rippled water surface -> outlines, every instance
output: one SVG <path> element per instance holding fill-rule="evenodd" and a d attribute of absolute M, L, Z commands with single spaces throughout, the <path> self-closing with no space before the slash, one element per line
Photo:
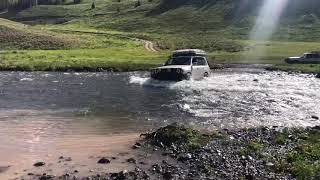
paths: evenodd
<path fill-rule="evenodd" d="M 172 122 L 180 122 L 210 129 L 230 127 L 245 127 L 265 125 L 270 126 L 305 126 L 320 125 L 319 121 L 311 117 L 320 115 L 320 80 L 311 75 L 291 74 L 276 72 L 266 72 L 259 70 L 241 69 L 230 69 L 212 73 L 212 77 L 199 81 L 163 82 L 148 79 L 148 73 L 58 73 L 32 72 L 0 72 L 0 149 L 21 149 L 25 148 L 31 151 L 39 148 L 45 150 L 47 146 L 36 146 L 37 142 L 45 141 L 45 144 L 49 144 L 57 137 L 103 135 L 114 133 L 136 132 Z"/>

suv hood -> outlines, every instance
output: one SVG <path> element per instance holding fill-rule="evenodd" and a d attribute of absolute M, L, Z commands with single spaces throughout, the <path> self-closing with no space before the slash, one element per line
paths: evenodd
<path fill-rule="evenodd" d="M 162 66 L 155 69 L 172 69 L 170 68 L 179 69 L 177 68 L 188 70 L 186 69 L 191 69 L 191 65 L 171 65 L 167 66 Z"/>
<path fill-rule="evenodd" d="M 289 59 L 300 59 L 302 57 L 289 57 Z"/>

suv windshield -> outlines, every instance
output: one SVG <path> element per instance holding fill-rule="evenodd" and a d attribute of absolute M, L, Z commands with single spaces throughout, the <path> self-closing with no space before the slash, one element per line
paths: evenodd
<path fill-rule="evenodd" d="M 174 57 L 172 58 L 171 58 L 167 61 L 165 65 L 167 66 L 168 65 L 190 65 L 191 63 L 191 57 Z"/>

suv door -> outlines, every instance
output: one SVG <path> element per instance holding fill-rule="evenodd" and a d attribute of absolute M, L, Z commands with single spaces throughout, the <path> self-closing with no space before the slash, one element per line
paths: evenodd
<path fill-rule="evenodd" d="M 318 54 L 312 54 L 312 58 L 310 59 L 310 63 L 314 63 L 315 64 L 320 63 L 320 55 Z"/>
<path fill-rule="evenodd" d="M 319 64 L 320 62 L 320 54 L 316 53 L 318 54 L 315 54 L 314 59 L 315 57 L 314 63 Z"/>
<path fill-rule="evenodd" d="M 199 79 L 204 77 L 205 73 L 210 73 L 206 71 L 208 71 L 208 65 L 206 59 L 203 57 L 193 57 L 192 62 L 192 77 L 196 79 Z"/>

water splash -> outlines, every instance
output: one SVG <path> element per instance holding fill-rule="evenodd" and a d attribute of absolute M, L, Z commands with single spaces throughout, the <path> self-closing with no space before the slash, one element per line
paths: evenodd
<path fill-rule="evenodd" d="M 299 75 L 277 72 L 246 73 L 240 72 L 226 72 L 222 73 L 215 73 L 212 77 L 199 81 L 163 82 L 154 80 L 144 77 L 130 76 L 130 83 L 149 87 L 169 89 L 180 93 L 180 97 L 173 103 L 178 103 L 181 111 L 189 113 L 194 117 L 203 119 L 203 121 L 198 121 L 195 123 L 210 127 L 227 127 L 231 128 L 259 126 L 310 126 L 319 125 L 320 121 L 311 118 L 311 115 L 320 116 L 319 105 L 320 101 L 318 80 L 313 75 Z"/>

